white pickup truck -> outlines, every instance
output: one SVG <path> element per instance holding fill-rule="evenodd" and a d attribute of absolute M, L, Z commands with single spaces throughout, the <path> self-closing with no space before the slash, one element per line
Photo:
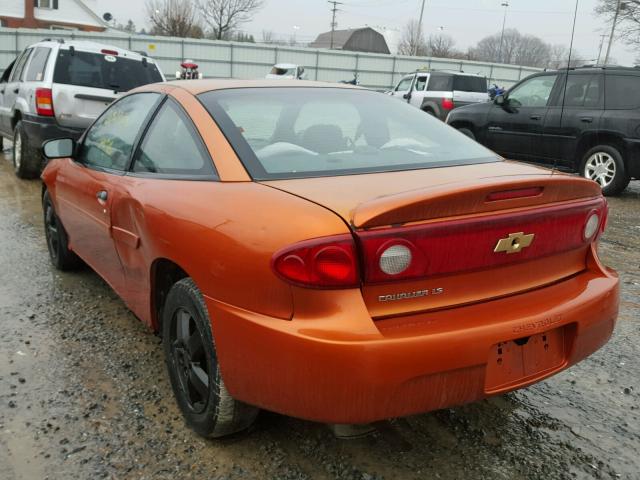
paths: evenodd
<path fill-rule="evenodd" d="M 444 121 L 451 110 L 458 107 L 466 105 L 485 102 L 489 100 L 487 78 L 479 75 L 453 71 L 419 71 L 402 78 L 390 94 Z"/>

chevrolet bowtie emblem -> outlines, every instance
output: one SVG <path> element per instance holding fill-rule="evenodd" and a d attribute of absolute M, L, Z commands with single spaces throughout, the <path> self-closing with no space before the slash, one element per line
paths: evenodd
<path fill-rule="evenodd" d="M 525 235 L 522 231 L 518 233 L 509 234 L 507 238 L 500 239 L 497 243 L 494 250 L 495 253 L 505 252 L 508 254 L 517 253 L 521 251 L 522 249 L 530 246 L 534 240 L 535 234 L 529 234 Z"/>

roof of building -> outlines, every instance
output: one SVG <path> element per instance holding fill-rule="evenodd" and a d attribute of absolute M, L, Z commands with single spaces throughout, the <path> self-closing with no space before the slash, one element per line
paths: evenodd
<path fill-rule="evenodd" d="M 333 49 L 343 49 L 347 43 L 351 39 L 354 34 L 365 31 L 372 31 L 381 41 L 379 45 L 380 48 L 372 48 L 371 51 L 379 52 L 384 51 L 389 54 L 389 50 L 383 35 L 370 27 L 341 30 L 333 30 Z M 332 36 L 332 32 L 330 31 L 319 34 L 315 40 L 308 45 L 313 48 L 331 48 L 332 44 L 331 40 Z"/>

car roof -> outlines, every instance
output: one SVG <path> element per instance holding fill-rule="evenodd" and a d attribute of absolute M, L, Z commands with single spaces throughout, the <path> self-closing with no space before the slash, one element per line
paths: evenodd
<path fill-rule="evenodd" d="M 616 65 L 586 65 L 579 67 L 572 67 L 568 69 L 566 68 L 545 70 L 544 73 L 550 73 L 565 72 L 568 70 L 572 73 L 585 73 L 608 72 L 615 73 L 615 72 L 640 74 L 640 67 L 628 67 Z"/>
<path fill-rule="evenodd" d="M 282 69 L 288 69 L 297 68 L 298 66 L 297 64 L 283 63 L 277 63 L 279 64 L 275 64 L 274 67 Z"/>
<path fill-rule="evenodd" d="M 250 88 L 281 88 L 285 87 L 298 88 L 304 87 L 315 88 L 335 88 L 348 89 L 367 90 L 359 87 L 347 84 L 343 84 L 324 82 L 302 80 L 264 80 L 260 79 L 256 80 L 220 79 L 204 79 L 200 80 L 177 80 L 164 83 L 163 85 L 179 87 L 195 95 L 206 92 L 216 90 Z M 138 91 L 145 90 L 145 85 L 136 89 Z"/>
<path fill-rule="evenodd" d="M 101 50 L 112 50 L 118 52 L 118 55 L 136 60 L 141 60 L 146 57 L 150 63 L 154 63 L 153 59 L 139 53 L 119 47 L 113 45 L 83 40 L 68 40 L 60 41 L 56 39 L 45 39 L 30 46 L 30 47 L 43 46 L 51 46 L 52 43 L 59 45 L 59 48 L 63 50 L 67 50 L 71 47 L 79 51 L 95 53 L 102 53 Z"/>

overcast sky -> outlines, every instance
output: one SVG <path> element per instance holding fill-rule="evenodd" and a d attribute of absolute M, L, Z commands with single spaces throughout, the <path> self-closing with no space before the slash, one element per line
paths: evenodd
<path fill-rule="evenodd" d="M 505 0 L 427 0 L 423 22 L 426 34 L 442 31 L 454 38 L 458 47 L 464 49 L 473 45 L 483 37 L 501 31 L 504 8 L 499 5 Z M 242 26 L 243 30 L 254 35 L 258 41 L 263 30 L 269 30 L 284 38 L 288 38 L 295 33 L 298 41 L 308 42 L 313 40 L 319 32 L 328 31 L 331 19 L 330 6 L 326 0 L 264 0 L 264 6 L 255 16 L 253 21 Z M 522 32 L 534 34 L 551 43 L 569 45 L 575 0 L 510 0 L 507 16 L 507 28 L 516 28 Z M 337 16 L 338 28 L 358 27 L 367 25 L 380 29 L 391 29 L 398 38 L 407 22 L 419 16 L 421 0 L 343 0 Z M 609 32 L 610 26 L 593 13 L 597 0 L 580 0 L 575 42 L 575 46 L 582 59 L 588 60 L 597 58 L 601 34 Z M 131 9 L 131 0 L 96 0 L 96 4 L 100 14 L 108 10 L 121 24 L 130 18 L 140 27 L 147 26 L 145 8 Z M 611 53 L 618 63 L 633 64 L 637 54 L 620 42 L 615 42 Z"/>

